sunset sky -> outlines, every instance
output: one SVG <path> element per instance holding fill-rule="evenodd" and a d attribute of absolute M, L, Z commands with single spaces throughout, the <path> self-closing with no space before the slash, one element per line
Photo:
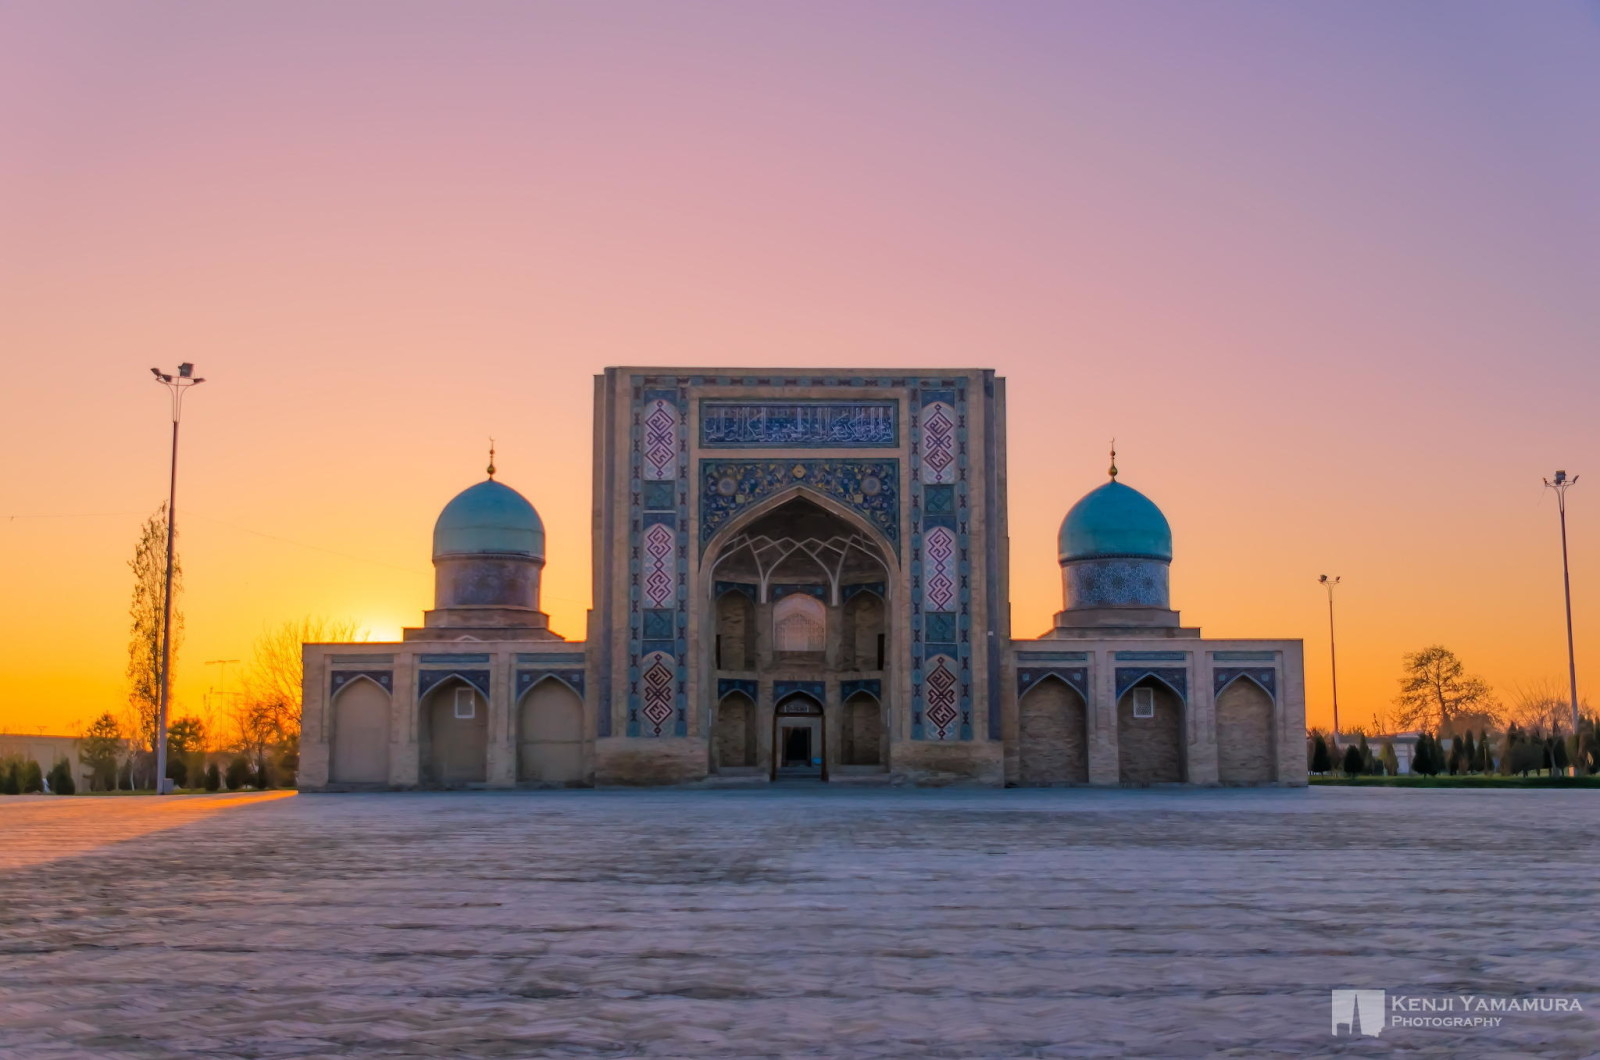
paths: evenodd
<path fill-rule="evenodd" d="M 1575 2 L 936 2 L 94 3 L 42 0 L 0 7 L 0 525 L 6 594 L 0 613 L 0 731 L 62 731 L 126 701 L 128 565 L 141 521 L 166 499 L 170 420 L 148 368 L 192 360 L 208 381 L 187 399 L 178 501 L 187 621 L 174 713 L 196 710 L 221 673 L 208 659 L 246 659 L 261 629 L 308 615 L 350 618 L 387 640 L 431 606 L 430 530 L 441 505 L 482 476 L 488 436 L 496 438 L 501 479 L 533 500 L 549 529 L 544 601 L 558 631 L 579 638 L 588 604 L 592 374 L 614 364 L 860 367 L 991 366 L 1008 378 L 1013 620 L 1018 636 L 1041 632 L 1061 603 L 1054 534 L 1070 503 L 1102 480 L 1113 434 L 1124 479 L 1162 505 L 1174 528 L 1173 604 L 1210 636 L 1304 637 L 1310 723 L 1330 720 L 1326 598 L 1316 576 L 1338 574 L 1341 720 L 1356 724 L 1391 702 L 1403 652 L 1442 642 L 1502 690 L 1566 676 L 1556 505 L 1539 480 L 1559 467 L 1585 474 L 1568 498 L 1580 684 L 1600 677 L 1600 6 Z"/>

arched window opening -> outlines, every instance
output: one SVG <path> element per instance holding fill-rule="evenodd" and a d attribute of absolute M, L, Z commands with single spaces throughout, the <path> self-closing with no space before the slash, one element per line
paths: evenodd
<path fill-rule="evenodd" d="M 811 596 L 797 593 L 785 597 L 776 604 L 773 614 L 775 649 L 780 652 L 821 652 L 825 650 L 826 638 L 826 609 L 822 602 Z"/>

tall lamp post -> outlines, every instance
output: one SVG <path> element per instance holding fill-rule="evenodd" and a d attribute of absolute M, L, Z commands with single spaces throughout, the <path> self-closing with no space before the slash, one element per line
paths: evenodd
<path fill-rule="evenodd" d="M 1333 713 L 1333 733 L 1335 746 L 1338 745 L 1340 733 L 1338 710 L 1336 656 L 1335 638 L 1333 589 L 1341 580 L 1339 576 L 1330 577 L 1324 574 L 1319 577 L 1319 582 L 1327 589 L 1330 633 L 1330 664 L 1332 679 Z"/>
<path fill-rule="evenodd" d="M 152 367 L 151 371 L 157 382 L 169 389 L 171 396 L 172 438 L 167 525 L 166 558 L 161 647 L 162 657 L 156 739 L 156 790 L 158 794 L 168 793 L 166 772 L 168 713 L 170 694 L 171 647 L 170 636 L 173 607 L 173 590 L 175 527 L 175 497 L 179 426 L 183 396 L 188 389 L 203 382 L 202 378 L 194 377 L 194 364 L 186 362 L 179 365 L 176 376 Z"/>
<path fill-rule="evenodd" d="M 1557 470 L 1551 479 L 1544 479 L 1544 486 L 1555 491 L 1557 496 L 1562 548 L 1566 627 L 1569 662 L 1569 683 L 1573 733 L 1575 738 L 1578 734 L 1580 717 L 1575 668 L 1575 662 L 1565 510 L 1565 494 L 1567 489 L 1579 479 L 1577 474 L 1569 478 L 1564 470 Z"/>

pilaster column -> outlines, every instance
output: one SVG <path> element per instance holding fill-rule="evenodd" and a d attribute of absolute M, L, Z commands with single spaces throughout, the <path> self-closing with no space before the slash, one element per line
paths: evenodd
<path fill-rule="evenodd" d="M 513 694 L 513 680 L 514 654 L 501 650 L 491 657 L 486 777 L 488 786 L 499 788 L 514 788 L 516 781 L 516 755 Z"/>
<path fill-rule="evenodd" d="M 406 650 L 395 653 L 390 718 L 390 747 L 389 766 L 391 787 L 416 787 L 420 779 L 420 722 L 417 690 L 417 657 L 414 651 Z"/>
<path fill-rule="evenodd" d="M 1090 695 L 1086 717 L 1088 728 L 1088 767 L 1090 784 L 1114 785 L 1120 782 L 1120 772 L 1116 717 L 1117 703 L 1115 684 L 1115 666 L 1112 653 L 1107 650 L 1098 650 L 1091 653 L 1091 668 L 1089 678 Z"/>

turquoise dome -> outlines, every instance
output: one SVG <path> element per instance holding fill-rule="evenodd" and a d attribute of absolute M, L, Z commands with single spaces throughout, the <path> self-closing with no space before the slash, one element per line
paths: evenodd
<path fill-rule="evenodd" d="M 1172 540 L 1170 526 L 1159 508 L 1140 492 L 1113 479 L 1084 496 L 1069 510 L 1062 523 L 1059 536 L 1060 557 L 1062 561 L 1098 558 L 1127 557 L 1149 558 L 1170 561 L 1172 557 Z"/>
<path fill-rule="evenodd" d="M 445 555 L 480 554 L 514 554 L 542 559 L 544 555 L 544 529 L 536 510 L 519 492 L 491 479 L 472 486 L 460 493 L 445 506 L 435 525 L 433 551 L 435 559 Z"/>

